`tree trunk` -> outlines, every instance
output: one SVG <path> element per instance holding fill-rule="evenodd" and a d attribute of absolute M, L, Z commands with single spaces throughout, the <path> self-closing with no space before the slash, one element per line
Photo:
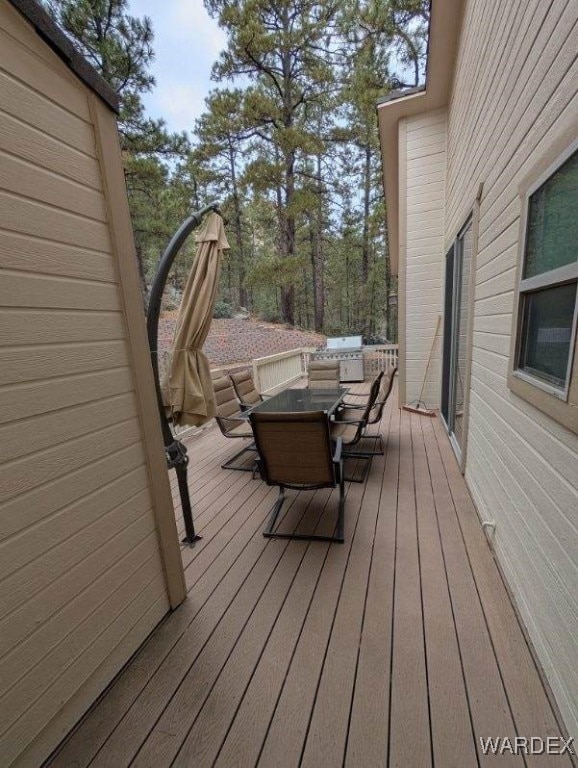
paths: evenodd
<path fill-rule="evenodd" d="M 238 286 L 239 290 L 239 304 L 245 308 L 247 305 L 247 293 L 245 285 L 244 250 L 244 246 L 242 234 L 241 209 L 237 180 L 234 150 L 231 142 L 229 142 L 229 157 L 231 176 L 231 184 L 233 200 L 234 222 L 235 237 L 237 248 Z"/>
<path fill-rule="evenodd" d="M 285 153 L 285 201 L 283 213 L 283 247 L 284 257 L 288 260 L 292 260 L 295 255 L 295 243 L 296 227 L 295 216 L 292 210 L 295 192 L 295 174 L 294 170 L 295 158 L 295 151 L 291 150 Z M 283 284 L 281 306 L 283 321 L 294 326 L 294 313 L 295 295 L 294 284 Z"/>
<path fill-rule="evenodd" d="M 362 254 L 362 281 L 363 285 L 367 284 L 369 273 L 369 254 L 370 250 L 369 235 L 370 202 L 371 188 L 371 148 L 368 141 L 365 147 L 364 168 L 364 196 L 363 217 Z"/>

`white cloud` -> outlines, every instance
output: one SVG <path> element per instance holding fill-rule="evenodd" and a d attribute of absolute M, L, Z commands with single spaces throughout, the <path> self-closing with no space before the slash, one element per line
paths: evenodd
<path fill-rule="evenodd" d="M 174 130 L 182 130 L 189 131 L 193 129 L 195 120 L 199 117 L 204 110 L 204 102 L 207 92 L 201 85 L 189 84 L 181 82 L 166 82 L 163 87 L 157 88 L 150 101 L 150 106 L 154 106 L 156 112 L 165 119 L 169 127 Z"/>
<path fill-rule="evenodd" d="M 204 100 L 214 85 L 210 79 L 212 65 L 225 45 L 225 35 L 214 20 L 210 18 L 201 0 L 165 0 L 161 3 L 157 0 L 131 0 L 129 13 L 138 16 L 146 15 L 151 18 L 155 35 L 154 47 L 155 59 L 151 68 L 158 85 L 151 94 L 146 94 L 144 100 L 148 113 L 155 117 L 164 117 L 170 130 L 191 130 L 195 120 L 204 111 Z"/>

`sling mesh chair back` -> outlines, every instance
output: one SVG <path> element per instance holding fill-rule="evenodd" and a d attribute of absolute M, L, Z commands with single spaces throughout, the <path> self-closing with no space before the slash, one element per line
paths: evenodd
<path fill-rule="evenodd" d="M 338 416 L 339 420 L 332 423 L 331 428 L 331 435 L 333 439 L 341 438 L 343 445 L 344 458 L 353 457 L 365 460 L 365 467 L 361 477 L 347 477 L 346 479 L 355 482 L 364 482 L 368 473 L 371 460 L 376 451 L 359 451 L 356 446 L 363 436 L 367 427 L 372 410 L 376 403 L 380 388 L 380 382 L 376 376 L 372 384 L 366 404 L 360 408 L 354 408 L 355 413 L 344 417 L 342 411 Z M 348 408 L 347 414 L 351 413 Z"/>
<path fill-rule="evenodd" d="M 269 537 L 292 538 L 344 542 L 344 483 L 340 439 L 333 445 L 331 441 L 327 414 L 321 411 L 301 413 L 251 413 L 250 418 L 259 457 L 258 461 L 263 479 L 269 485 L 279 487 L 279 495 L 263 535 Z M 307 490 L 339 486 L 339 500 L 338 519 L 334 536 L 276 532 L 275 526 L 285 498 L 285 489 Z"/>
<path fill-rule="evenodd" d="M 249 423 L 243 416 L 234 389 L 230 380 L 226 375 L 219 375 L 212 378 L 212 382 L 215 396 L 217 412 L 215 418 L 222 434 L 228 438 L 253 439 L 253 434 Z M 253 471 L 253 466 L 249 467 L 243 464 L 235 465 L 235 461 L 247 451 L 255 451 L 255 445 L 252 441 L 249 445 L 244 445 L 242 449 L 223 464 L 221 468 L 243 471 Z"/>
<path fill-rule="evenodd" d="M 373 405 L 368 408 L 372 392 L 364 405 L 345 405 L 338 415 L 340 422 L 355 422 L 359 419 L 366 418 L 366 426 L 378 424 L 382 419 L 384 407 L 392 390 L 397 366 L 389 368 L 374 380 L 371 391 L 375 394 L 375 382 L 379 385 Z M 375 444 L 373 450 L 363 451 L 361 455 L 383 455 L 384 451 L 381 433 L 368 435 L 364 433 L 363 437 L 374 440 Z"/>
<path fill-rule="evenodd" d="M 247 409 L 263 401 L 263 399 L 257 390 L 250 372 L 247 370 L 237 372 L 229 374 L 237 397 L 240 403 L 242 408 Z"/>
<path fill-rule="evenodd" d="M 339 360 L 315 360 L 310 360 L 308 370 L 309 387 L 312 389 L 327 389 L 331 390 L 339 388 L 340 376 L 340 364 Z"/>

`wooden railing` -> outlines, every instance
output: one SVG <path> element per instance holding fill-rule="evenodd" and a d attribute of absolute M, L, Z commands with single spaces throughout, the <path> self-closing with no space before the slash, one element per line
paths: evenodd
<path fill-rule="evenodd" d="M 226 374 L 237 371 L 246 370 L 251 371 L 257 390 L 262 393 L 270 393 L 275 390 L 288 386 L 306 375 L 311 354 L 316 351 L 316 347 L 304 347 L 255 359 L 251 363 L 247 362 L 218 367 L 210 370 L 212 375 L 219 373 Z M 379 371 L 398 364 L 398 345 L 392 344 L 368 346 L 363 349 L 364 369 L 364 375 L 367 380 Z M 178 436 L 182 437 L 197 430 L 197 428 L 186 427 L 182 428 L 177 427 L 175 431 Z"/>
<path fill-rule="evenodd" d="M 288 385 L 302 377 L 305 373 L 303 349 L 300 348 L 264 357 L 253 360 L 253 379 L 258 392 L 267 393 L 279 387 Z"/>
<path fill-rule="evenodd" d="M 363 351 L 364 365 L 364 374 L 365 378 L 369 378 L 381 370 L 385 370 L 389 367 L 398 366 L 398 344 L 387 344 L 385 345 L 373 345 L 364 347 Z"/>

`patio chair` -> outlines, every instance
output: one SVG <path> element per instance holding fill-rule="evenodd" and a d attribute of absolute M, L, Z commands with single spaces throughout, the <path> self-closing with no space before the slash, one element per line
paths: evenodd
<path fill-rule="evenodd" d="M 366 427 L 380 423 L 383 413 L 384 406 L 387 401 L 392 390 L 397 366 L 388 369 L 388 372 L 383 372 L 380 380 L 377 376 L 373 383 L 377 380 L 379 384 L 378 396 L 368 414 Z M 337 417 L 339 422 L 344 423 L 357 423 L 360 416 L 366 411 L 367 403 L 359 405 L 342 404 Z M 365 433 L 358 439 L 372 439 L 376 441 L 373 451 L 363 451 L 364 455 L 383 455 L 384 451 L 383 442 L 381 433 L 370 435 Z"/>
<path fill-rule="evenodd" d="M 312 389 L 338 389 L 340 381 L 340 360 L 310 360 L 308 370 L 309 387 Z"/>
<path fill-rule="evenodd" d="M 215 419 L 223 435 L 228 438 L 245 439 L 251 439 L 251 443 L 245 446 L 233 456 L 220 466 L 224 469 L 229 469 L 239 471 L 255 471 L 255 466 L 235 465 L 234 462 L 245 453 L 251 451 L 255 453 L 256 449 L 250 424 L 247 419 L 242 417 L 238 402 L 230 380 L 225 374 L 212 379 L 217 407 L 217 412 Z"/>
<path fill-rule="evenodd" d="M 366 464 L 361 478 L 350 477 L 345 479 L 354 482 L 364 482 L 368 473 L 372 457 L 377 454 L 373 451 L 362 451 L 354 448 L 364 435 L 373 409 L 377 401 L 381 384 L 376 378 L 372 384 L 367 402 L 363 408 L 355 409 L 356 413 L 331 423 L 330 433 L 333 440 L 341 439 L 343 444 L 343 458 L 357 458 L 365 460 Z"/>
<path fill-rule="evenodd" d="M 344 542 L 344 481 L 341 450 L 342 441 L 338 439 L 332 448 L 328 418 L 323 411 L 298 413 L 251 413 L 250 418 L 259 457 L 258 462 L 264 481 L 269 485 L 279 487 L 279 496 L 271 512 L 264 536 L 272 537 Z M 285 489 L 310 490 L 322 488 L 332 488 L 339 486 L 338 522 L 333 536 L 275 532 L 275 526 L 285 499 Z"/>
<path fill-rule="evenodd" d="M 347 397 L 342 400 L 342 405 L 346 405 L 350 404 L 354 407 L 363 407 L 371 392 L 371 388 L 375 382 L 380 383 L 385 373 L 382 369 L 374 378 L 371 383 L 369 391 L 361 392 L 358 391 L 349 393 Z"/>
<path fill-rule="evenodd" d="M 263 401 L 263 398 L 257 390 L 250 372 L 246 370 L 240 372 L 230 373 L 229 376 L 242 409 L 245 410 Z"/>

